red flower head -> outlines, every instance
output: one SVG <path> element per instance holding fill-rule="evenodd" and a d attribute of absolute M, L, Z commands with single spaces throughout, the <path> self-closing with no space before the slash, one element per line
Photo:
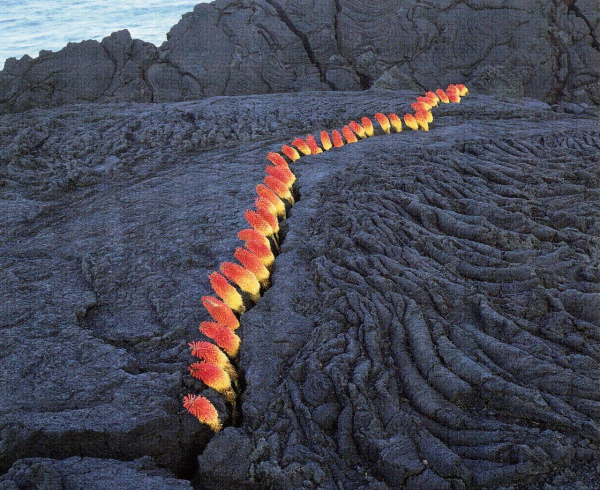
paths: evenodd
<path fill-rule="evenodd" d="M 256 256 L 257 256 L 262 263 L 267 267 L 273 264 L 275 258 L 273 253 L 270 247 L 266 245 L 262 242 L 254 240 L 249 240 L 245 242 L 246 248 Z"/>
<path fill-rule="evenodd" d="M 263 207 L 259 207 L 261 208 L 257 208 L 258 214 L 268 223 L 275 234 L 279 232 L 280 227 L 279 226 L 279 222 L 275 214 L 272 213 L 268 210 Z"/>
<path fill-rule="evenodd" d="M 331 149 L 332 148 L 332 144 L 331 140 L 327 131 L 323 131 L 320 133 L 321 143 L 322 145 L 324 150 L 327 151 Z"/>
<path fill-rule="evenodd" d="M 458 88 L 454 85 L 449 85 L 446 91 L 448 97 L 451 103 L 459 103 L 461 99 L 460 97 Z"/>
<path fill-rule="evenodd" d="M 255 205 L 258 211 L 263 210 L 264 210 L 273 215 L 276 216 L 278 215 L 276 206 L 269 200 L 265 198 L 261 197 L 259 197 L 255 199 Z"/>
<path fill-rule="evenodd" d="M 412 104 L 411 105 L 411 106 L 416 112 L 421 111 L 425 112 L 430 110 L 431 108 L 431 106 L 425 103 L 421 102 L 416 102 Z"/>
<path fill-rule="evenodd" d="M 388 119 L 384 114 L 380 113 L 376 113 L 375 116 L 376 119 L 379 124 L 384 132 L 384 133 L 389 134 L 390 134 L 390 123 Z"/>
<path fill-rule="evenodd" d="M 297 161 L 300 157 L 299 153 L 293 148 L 292 147 L 287 145 L 283 145 L 282 148 L 282 153 L 284 153 L 286 157 L 287 157 L 293 162 Z"/>
<path fill-rule="evenodd" d="M 200 380 L 210 387 L 214 389 L 218 392 L 226 396 L 226 399 L 231 402 L 235 399 L 235 394 L 233 391 L 230 378 L 224 370 L 217 366 L 204 361 L 191 364 L 188 368 L 193 377 Z"/>
<path fill-rule="evenodd" d="M 210 283 L 214 291 L 223 301 L 223 302 L 233 310 L 238 312 L 243 312 L 245 309 L 242 296 L 240 294 L 220 273 L 215 271 L 209 275 Z"/>
<path fill-rule="evenodd" d="M 251 227 L 266 237 L 273 235 L 274 231 L 271 227 L 268 222 L 266 222 L 262 216 L 255 211 L 247 210 L 244 214 L 245 219 L 247 220 Z"/>
<path fill-rule="evenodd" d="M 285 218 L 286 212 L 285 204 L 273 191 L 263 184 L 256 185 L 257 194 L 261 197 L 269 201 L 276 207 L 277 213 L 280 218 Z"/>
<path fill-rule="evenodd" d="M 436 104 L 440 102 L 440 100 L 438 96 L 435 92 L 431 91 L 429 91 L 426 93 L 426 97 L 430 98 L 434 100 L 435 100 Z"/>
<path fill-rule="evenodd" d="M 286 161 L 280 154 L 272 152 L 268 152 L 267 158 L 272 164 L 276 166 L 281 166 L 288 167 L 288 165 Z"/>
<path fill-rule="evenodd" d="M 429 127 L 427 121 L 427 112 L 423 111 L 418 111 L 414 116 L 417 123 L 424 131 L 429 131 Z"/>
<path fill-rule="evenodd" d="M 425 103 L 425 104 L 430 106 L 430 107 L 429 111 L 432 107 L 436 107 L 438 103 L 438 97 L 434 98 L 429 96 L 424 96 L 426 97 L 417 97 L 417 101 Z"/>
<path fill-rule="evenodd" d="M 347 143 L 355 143 L 358 141 L 355 135 L 352 131 L 349 126 L 343 126 L 342 131 L 343 135 Z"/>
<path fill-rule="evenodd" d="M 270 273 L 261 260 L 254 254 L 248 250 L 243 248 L 237 248 L 234 256 L 244 267 L 254 274 L 261 284 L 261 285 L 266 286 L 270 277 Z"/>
<path fill-rule="evenodd" d="M 389 120 L 392 126 L 396 132 L 401 132 L 402 130 L 402 123 L 400 119 L 397 114 L 393 113 L 389 115 Z"/>
<path fill-rule="evenodd" d="M 372 137 L 374 134 L 374 128 L 372 122 L 369 118 L 365 117 L 361 118 L 361 122 L 366 134 L 368 137 Z"/>
<path fill-rule="evenodd" d="M 257 231 L 253 229 L 246 229 L 238 232 L 238 238 L 243 241 L 258 241 L 264 244 L 265 246 L 270 248 L 270 243 L 268 239 L 263 235 Z"/>
<path fill-rule="evenodd" d="M 443 90 L 439 89 L 437 90 L 436 91 L 436 95 L 437 94 L 442 103 L 450 103 L 450 101 L 447 95 Z"/>
<path fill-rule="evenodd" d="M 348 125 L 352 130 L 358 136 L 362 139 L 367 137 L 366 131 L 365 130 L 360 124 L 355 121 L 351 121 Z"/>
<path fill-rule="evenodd" d="M 338 130 L 334 130 L 332 133 L 333 146 L 336 148 L 342 147 L 344 145 L 341 134 Z"/>
<path fill-rule="evenodd" d="M 266 168 L 266 173 L 274 177 L 282 182 L 290 189 L 291 189 L 296 179 L 295 175 L 291 172 L 290 168 L 268 166 Z"/>
<path fill-rule="evenodd" d="M 245 292 L 249 294 L 252 300 L 256 302 L 260 297 L 260 284 L 257 279 L 256 276 L 242 266 L 229 262 L 223 262 L 220 267 L 222 273 L 230 280 L 236 284 Z"/>
<path fill-rule="evenodd" d="M 313 155 L 318 154 L 323 152 L 321 148 L 318 145 L 315 139 L 312 135 L 308 134 L 306 138 L 306 142 L 310 149 Z"/>
<path fill-rule="evenodd" d="M 235 358 L 239 352 L 240 338 L 230 329 L 228 327 L 218 323 L 212 322 L 202 322 L 200 328 L 200 332 L 212 340 L 231 358 Z"/>
<path fill-rule="evenodd" d="M 208 399 L 201 396 L 191 395 L 184 396 L 183 402 L 184 408 L 187 409 L 190 414 L 194 416 L 202 423 L 207 424 L 214 432 L 218 432 L 223 428 L 218 417 L 218 413 L 214 406 Z"/>
<path fill-rule="evenodd" d="M 310 148 L 306 142 L 302 139 L 301 138 L 297 138 L 293 140 L 291 144 L 297 148 L 304 155 L 311 155 L 312 153 Z"/>
<path fill-rule="evenodd" d="M 216 298 L 209 296 L 204 296 L 202 299 L 203 305 L 215 321 L 233 330 L 239 329 L 239 320 L 233 312 L 231 308 L 221 301 Z"/>
<path fill-rule="evenodd" d="M 404 119 L 406 126 L 414 130 L 418 130 L 419 126 L 414 116 L 410 114 L 404 114 Z"/>
<path fill-rule="evenodd" d="M 192 355 L 209 363 L 219 367 L 225 371 L 229 376 L 233 380 L 237 379 L 237 374 L 228 358 L 219 347 L 209 342 L 203 341 L 198 341 L 187 344 L 190 346 Z"/>
<path fill-rule="evenodd" d="M 456 88 L 457 87 L 459 91 L 459 95 L 462 97 L 466 96 L 469 92 L 467 87 L 463 84 L 456 84 Z"/>
<path fill-rule="evenodd" d="M 265 184 L 282 199 L 286 199 L 293 204 L 294 200 L 289 188 L 280 180 L 270 175 L 268 175 L 264 180 Z"/>

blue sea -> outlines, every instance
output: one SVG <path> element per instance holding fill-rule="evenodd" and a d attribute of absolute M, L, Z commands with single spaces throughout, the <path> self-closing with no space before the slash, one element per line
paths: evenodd
<path fill-rule="evenodd" d="M 166 40 L 166 34 L 174 24 L 178 22 L 183 14 L 192 11 L 196 4 L 209 2 L 200 0 L 76 0 L 72 1 L 60 0 L 0 0 L 0 70 L 4 65 L 4 61 L 10 57 L 19 58 L 26 54 L 35 58 L 42 49 L 56 51 L 61 49 L 69 42 L 77 42 L 89 39 L 100 40 L 117 30 L 128 29 L 133 38 L 141 39 L 159 46 Z"/>

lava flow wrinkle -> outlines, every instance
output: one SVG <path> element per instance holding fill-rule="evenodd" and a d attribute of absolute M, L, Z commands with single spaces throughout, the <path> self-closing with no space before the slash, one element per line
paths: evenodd
<path fill-rule="evenodd" d="M 429 131 L 433 120 L 432 109 L 440 104 L 459 103 L 469 92 L 464 84 L 451 84 L 444 90 L 429 91 L 418 98 L 411 106 L 415 113 L 406 113 L 401 119 L 395 112 L 386 116 L 382 111 L 373 115 L 380 129 L 375 128 L 370 118 L 362 117 L 359 123 L 353 120 L 339 130 L 319 132 L 320 145 L 310 133 L 305 139 L 296 138 L 289 144 L 282 145 L 280 153 L 270 151 L 265 158 L 271 163 L 266 168 L 264 181 L 256 186 L 255 210 L 247 210 L 244 216 L 251 227 L 238 232 L 238 238 L 244 242 L 244 248 L 238 247 L 233 255 L 241 263 L 223 262 L 217 270 L 208 275 L 211 286 L 218 298 L 211 296 L 202 297 L 203 306 L 214 321 L 203 321 L 198 329 L 208 340 L 190 342 L 191 355 L 201 360 L 190 364 L 188 369 L 193 378 L 198 380 L 207 388 L 224 397 L 231 414 L 221 418 L 213 403 L 205 395 L 187 394 L 183 399 L 183 407 L 200 422 L 216 432 L 223 428 L 223 422 L 233 419 L 239 414 L 238 401 L 240 394 L 238 356 L 242 339 L 234 332 L 240 327 L 240 316 L 255 304 L 270 285 L 276 255 L 280 246 L 280 223 L 286 219 L 297 197 L 296 177 L 290 168 L 291 164 L 304 157 L 330 151 L 351 143 L 380 134 L 401 133 L 404 125 L 413 130 Z"/>

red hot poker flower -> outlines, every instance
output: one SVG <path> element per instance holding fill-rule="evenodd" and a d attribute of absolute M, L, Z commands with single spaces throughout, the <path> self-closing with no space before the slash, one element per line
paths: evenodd
<path fill-rule="evenodd" d="M 366 134 L 368 137 L 372 137 L 374 134 L 374 128 L 372 122 L 369 118 L 365 117 L 361 118 L 361 122 Z"/>
<path fill-rule="evenodd" d="M 384 132 L 384 133 L 389 134 L 390 134 L 390 123 L 388 119 L 384 114 L 380 113 L 376 113 L 375 116 L 376 119 L 379 124 Z"/>
<path fill-rule="evenodd" d="M 262 242 L 254 240 L 249 240 L 245 242 L 246 248 L 256 256 L 257 256 L 262 263 L 267 267 L 271 266 L 275 259 L 274 255 L 270 247 L 266 245 Z"/>
<path fill-rule="evenodd" d="M 344 145 L 341 134 L 338 130 L 334 130 L 332 133 L 333 146 L 336 148 L 340 148 Z"/>
<path fill-rule="evenodd" d="M 218 323 L 212 322 L 202 322 L 200 328 L 201 333 L 212 340 L 231 358 L 235 358 L 239 352 L 240 338 L 230 329 L 228 327 Z"/>
<path fill-rule="evenodd" d="M 276 178 L 270 175 L 268 175 L 264 180 L 266 185 L 282 199 L 286 199 L 293 204 L 294 203 L 294 199 L 289 189 L 283 182 Z"/>
<path fill-rule="evenodd" d="M 202 423 L 207 424 L 214 432 L 218 432 L 223 428 L 218 417 L 218 413 L 214 406 L 208 399 L 198 395 L 186 395 L 183 400 L 184 407 L 190 414 L 194 416 Z"/>
<path fill-rule="evenodd" d="M 264 244 L 265 246 L 270 248 L 270 243 L 268 239 L 263 235 L 257 231 L 253 229 L 246 229 L 238 232 L 238 238 L 243 241 L 258 241 Z"/>
<path fill-rule="evenodd" d="M 291 172 L 290 168 L 268 166 L 266 168 L 266 173 L 276 178 L 281 181 L 290 189 L 291 189 L 296 179 L 295 175 Z"/>
<path fill-rule="evenodd" d="M 421 111 L 425 112 L 430 110 L 431 108 L 431 106 L 425 103 L 421 102 L 416 102 L 410 105 L 416 111 Z"/>
<path fill-rule="evenodd" d="M 466 96 L 469 92 L 467 87 L 463 84 L 456 84 L 456 88 L 457 87 L 459 91 L 459 95 L 462 97 Z"/>
<path fill-rule="evenodd" d="M 283 145 L 282 148 L 282 153 L 284 153 L 286 157 L 287 157 L 293 162 L 297 161 L 300 157 L 299 153 L 293 148 L 292 147 L 287 145 Z"/>
<path fill-rule="evenodd" d="M 223 302 L 233 310 L 239 313 L 245 310 L 243 299 L 239 292 L 228 282 L 226 278 L 216 271 L 209 275 L 210 283 L 214 291 L 223 301 Z"/>
<path fill-rule="evenodd" d="M 226 396 L 227 401 L 231 402 L 231 401 L 235 400 L 235 394 L 231 385 L 231 379 L 224 370 L 217 366 L 204 361 L 191 364 L 188 368 L 193 377 L 200 380 L 205 384 L 220 393 Z"/>
<path fill-rule="evenodd" d="M 306 142 L 302 139 L 301 138 L 297 138 L 293 140 L 291 144 L 297 148 L 303 155 L 311 155 L 312 153 L 310 148 Z"/>
<path fill-rule="evenodd" d="M 233 330 L 239 329 L 239 320 L 233 312 L 231 308 L 221 301 L 216 298 L 209 296 L 202 297 L 202 302 L 205 308 L 215 321 Z"/>
<path fill-rule="evenodd" d="M 270 272 L 256 255 L 249 251 L 243 248 L 237 248 L 234 256 L 243 266 L 255 275 L 263 287 L 267 286 L 270 276 Z"/>
<path fill-rule="evenodd" d="M 448 97 L 451 103 L 459 103 L 461 99 L 459 93 L 459 91 L 457 87 L 453 85 L 449 85 L 446 91 Z"/>
<path fill-rule="evenodd" d="M 242 290 L 250 295 L 251 299 L 256 302 L 260 297 L 260 284 L 257 279 L 256 276 L 242 266 L 229 262 L 225 262 L 221 264 L 220 268 L 223 274 L 230 280 L 239 286 Z"/>
<path fill-rule="evenodd" d="M 237 374 L 228 358 L 219 347 L 209 342 L 203 341 L 198 341 L 187 344 L 190 346 L 192 355 L 209 363 L 219 367 L 225 371 L 229 376 L 233 380 L 237 379 Z"/>
<path fill-rule="evenodd" d="M 441 102 L 438 96 L 435 92 L 431 91 L 429 91 L 426 93 L 426 97 L 433 99 L 437 103 Z"/>
<path fill-rule="evenodd" d="M 362 139 L 366 138 L 367 136 L 365 129 L 358 123 L 355 121 L 351 121 L 348 125 L 356 135 Z"/>
<path fill-rule="evenodd" d="M 437 105 L 437 98 L 438 97 L 434 98 L 428 96 L 424 96 L 426 97 L 417 97 L 417 101 L 420 102 L 422 102 L 430 106 L 430 108 L 432 107 L 436 107 Z"/>
<path fill-rule="evenodd" d="M 275 216 L 279 215 L 278 214 L 276 206 L 270 201 L 269 200 L 262 197 L 259 197 L 255 199 L 255 204 L 256 208 L 260 211 L 262 209 L 266 211 Z"/>
<path fill-rule="evenodd" d="M 414 116 L 410 114 L 404 114 L 404 119 L 406 126 L 414 130 L 418 130 L 419 126 Z"/>
<path fill-rule="evenodd" d="M 250 226 L 266 237 L 273 235 L 274 231 L 271 227 L 268 222 L 266 222 L 262 216 L 256 212 L 251 210 L 247 210 L 244 214 L 245 219 L 247 220 Z"/>
<path fill-rule="evenodd" d="M 343 135 L 347 142 L 348 143 L 355 143 L 358 141 L 355 135 L 352 131 L 349 126 L 343 126 L 342 131 Z"/>
<path fill-rule="evenodd" d="M 315 139 L 312 135 L 308 134 L 306 138 L 306 142 L 310 149 L 313 155 L 322 153 L 323 152 L 321 148 L 318 145 Z"/>
<path fill-rule="evenodd" d="M 257 208 L 258 214 L 268 223 L 275 234 L 279 232 L 280 227 L 279 226 L 279 222 L 275 214 L 271 213 L 268 209 L 262 208 Z"/>
<path fill-rule="evenodd" d="M 273 191 L 263 184 L 256 185 L 257 194 L 261 197 L 269 201 L 276 207 L 278 216 L 281 218 L 285 218 L 286 212 L 285 204 Z"/>
<path fill-rule="evenodd" d="M 322 145 L 324 150 L 327 151 L 331 149 L 333 145 L 332 144 L 331 140 L 327 131 L 323 131 L 320 133 L 321 143 Z"/>
<path fill-rule="evenodd" d="M 429 131 L 429 127 L 427 121 L 427 112 L 423 111 L 419 111 L 414 115 L 415 119 L 420 127 L 425 131 Z"/>
<path fill-rule="evenodd" d="M 267 158 L 272 164 L 276 166 L 281 166 L 288 167 L 288 165 L 286 161 L 280 154 L 272 152 L 268 152 Z"/>
<path fill-rule="evenodd" d="M 442 89 L 438 89 L 437 91 L 436 89 L 436 94 L 437 94 L 442 103 L 450 103 L 450 101 L 446 93 Z"/>
<path fill-rule="evenodd" d="M 392 126 L 396 132 L 401 132 L 402 130 L 402 123 L 398 115 L 394 113 L 390 114 L 389 115 L 389 120 Z"/>

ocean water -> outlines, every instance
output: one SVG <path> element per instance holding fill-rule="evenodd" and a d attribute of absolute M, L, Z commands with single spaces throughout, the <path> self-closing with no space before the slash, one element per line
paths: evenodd
<path fill-rule="evenodd" d="M 166 34 L 180 19 L 182 15 L 193 10 L 194 6 L 199 3 L 208 3 L 209 0 L 98 0 L 0 0 L 0 68 L 4 66 L 4 61 L 10 57 L 19 58 L 26 54 L 35 58 L 42 49 L 56 51 L 66 46 L 67 42 L 77 42 L 88 39 L 100 40 L 117 30 L 128 29 L 133 38 L 141 39 L 159 46 L 166 40 Z"/>

